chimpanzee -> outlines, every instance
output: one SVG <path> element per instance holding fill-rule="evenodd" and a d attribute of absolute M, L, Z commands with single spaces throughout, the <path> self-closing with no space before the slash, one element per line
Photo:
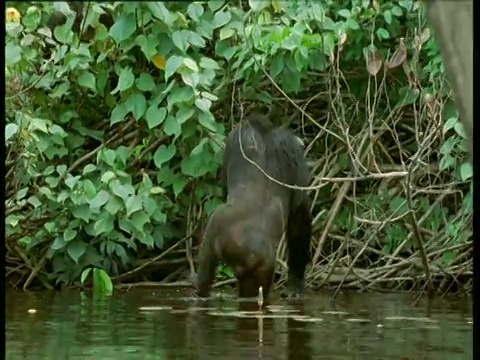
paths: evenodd
<path fill-rule="evenodd" d="M 311 180 L 302 142 L 285 127 L 274 126 L 266 117 L 258 114 L 251 114 L 246 122 L 240 124 L 231 131 L 227 139 L 223 163 L 223 181 L 227 190 L 227 201 L 213 212 L 208 222 L 200 252 L 200 262 L 199 273 L 194 280 L 197 294 L 202 297 L 208 297 L 214 279 L 217 264 L 221 261 L 232 267 L 239 284 L 239 297 L 253 297 L 257 295 L 259 287 L 263 286 L 263 294 L 267 298 L 273 279 L 277 247 L 285 229 L 288 251 L 288 291 L 290 296 L 303 297 L 305 269 L 308 262 L 312 228 L 311 223 L 310 203 L 305 192 L 301 190 L 294 190 L 276 183 L 269 179 L 243 156 L 240 147 L 240 137 L 244 154 L 256 163 L 271 177 L 282 183 L 307 187 Z"/>

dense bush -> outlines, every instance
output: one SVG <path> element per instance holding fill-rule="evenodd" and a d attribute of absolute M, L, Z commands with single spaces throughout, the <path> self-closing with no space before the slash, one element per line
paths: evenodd
<path fill-rule="evenodd" d="M 378 2 L 366 0 L 254 1 L 236 3 L 221 1 L 195 2 L 137 2 L 89 3 L 80 34 L 71 30 L 76 18 L 65 3 L 31 2 L 8 4 L 6 32 L 6 217 L 7 280 L 14 286 L 29 286 L 34 279 L 45 287 L 85 280 L 93 267 L 94 283 L 111 288 L 110 277 L 120 282 L 130 277 L 169 281 L 185 279 L 205 218 L 224 199 L 216 174 L 221 162 L 225 135 L 249 108 L 269 112 L 275 121 L 288 124 L 305 140 L 316 178 L 312 192 L 315 234 L 310 283 L 313 287 L 330 284 L 377 287 L 387 282 L 395 286 L 425 280 L 425 273 L 440 281 L 442 291 L 460 274 L 471 274 L 472 168 L 466 157 L 465 135 L 445 77 L 438 45 L 425 22 L 423 10 L 416 0 Z M 55 9 L 67 12 L 68 22 L 51 30 L 43 25 Z M 109 27 L 99 20 L 102 14 L 111 14 L 114 24 Z M 279 264 L 284 264 L 284 244 L 279 247 Z"/>

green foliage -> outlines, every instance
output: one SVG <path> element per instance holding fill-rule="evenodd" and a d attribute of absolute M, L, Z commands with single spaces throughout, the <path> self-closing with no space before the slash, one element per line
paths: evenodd
<path fill-rule="evenodd" d="M 104 270 L 95 268 L 86 268 L 81 275 L 81 282 L 84 283 L 90 273 L 92 276 L 94 293 L 101 296 L 111 296 L 113 293 L 113 286 L 112 281 L 110 277 Z"/>
<path fill-rule="evenodd" d="M 5 139 L 7 149 L 7 215 L 6 219 L 7 249 L 20 245 L 32 257 L 46 255 L 50 280 L 59 283 L 71 283 L 92 274 L 94 286 L 102 292 L 111 293 L 111 278 L 133 267 L 138 257 L 159 252 L 187 234 L 190 211 L 203 203 L 207 215 L 221 202 L 222 191 L 215 176 L 222 159 L 225 135 L 231 125 L 227 115 L 240 113 L 232 100 L 237 93 L 242 93 L 242 101 L 277 109 L 283 106 L 268 76 L 291 98 L 308 97 L 307 105 L 319 94 L 330 93 L 326 101 L 318 101 L 320 108 L 325 108 L 326 127 L 335 136 L 323 135 L 310 154 L 317 159 L 330 149 L 344 146 L 337 140 L 345 138 L 339 123 L 348 128 L 354 148 L 364 128 L 383 127 L 391 111 L 405 112 L 426 104 L 428 96 L 446 102 L 439 120 L 443 125 L 441 142 L 435 144 L 441 176 L 465 182 L 472 179 L 472 166 L 466 159 L 465 134 L 450 96 L 437 43 L 426 29 L 424 15 L 419 2 L 413 0 L 383 1 L 350 0 L 341 2 L 310 0 L 285 2 L 252 0 L 242 7 L 223 1 L 193 2 L 135 2 L 91 3 L 85 23 L 95 30 L 88 40 L 73 31 L 74 15 L 69 13 L 67 23 L 51 31 L 43 25 L 53 8 L 67 7 L 64 3 L 6 4 L 19 7 L 22 21 L 6 23 L 6 76 L 7 88 Z M 392 253 L 410 231 L 401 218 L 408 210 L 404 196 L 395 191 L 381 192 L 373 185 L 358 192 L 355 206 L 345 205 L 335 221 L 336 229 L 356 237 L 376 232 L 375 225 L 366 231 L 357 218 L 381 220 L 388 214 L 401 219 L 381 229 L 383 251 Z M 438 211 L 428 211 L 436 199 L 421 195 L 413 199 L 415 207 L 428 214 L 425 227 L 432 231 L 440 231 L 456 212 L 442 205 Z M 374 76 L 379 77 L 382 69 L 387 79 L 386 95 L 375 103 L 379 110 L 372 116 L 353 116 L 354 109 L 372 100 L 368 90 Z M 333 111 L 336 101 L 344 97 L 356 101 L 344 113 Z M 351 158 L 346 155 L 338 159 L 338 164 L 344 172 L 351 168 Z M 467 191 L 462 202 L 467 215 L 471 213 L 471 192 Z M 99 21 L 104 12 L 113 15 L 113 25 L 108 28 Z M 344 82 L 336 88 L 332 74 L 340 74 Z M 407 138 L 404 151 L 414 153 Z M 232 276 L 231 270 L 223 269 L 221 276 Z M 455 218 L 459 227 L 467 220 Z M 369 117 L 379 120 L 372 126 Z M 342 119 L 332 122 L 330 116 Z"/>

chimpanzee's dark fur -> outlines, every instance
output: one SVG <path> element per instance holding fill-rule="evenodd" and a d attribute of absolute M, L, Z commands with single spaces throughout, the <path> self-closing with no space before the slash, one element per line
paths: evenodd
<path fill-rule="evenodd" d="M 303 296 L 305 268 L 309 260 L 309 251 L 311 235 L 311 223 L 310 204 L 305 192 L 300 190 L 293 190 L 278 184 L 269 179 L 256 167 L 243 157 L 239 143 L 239 134 L 241 133 L 243 151 L 247 157 L 254 161 L 270 176 L 283 183 L 300 186 L 308 186 L 311 178 L 301 141 L 286 128 L 273 126 L 269 120 L 259 115 L 252 115 L 248 120 L 232 130 L 227 139 L 223 164 L 223 180 L 226 185 L 228 195 L 227 202 L 216 209 L 210 217 L 205 233 L 200 256 L 200 267 L 198 276 L 194 281 L 199 296 L 208 297 L 215 275 L 216 265 L 221 261 L 232 267 L 239 282 L 239 297 L 253 297 L 257 295 L 259 286 L 263 287 L 264 296 L 267 297 L 273 280 L 277 246 L 285 229 L 288 249 L 288 287 L 290 295 Z"/>

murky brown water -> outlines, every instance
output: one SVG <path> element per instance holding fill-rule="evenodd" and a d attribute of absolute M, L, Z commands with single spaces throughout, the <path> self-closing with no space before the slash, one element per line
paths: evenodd
<path fill-rule="evenodd" d="M 472 338 L 471 299 L 437 299 L 430 302 L 422 301 L 414 308 L 412 294 L 362 294 L 352 293 L 341 295 L 332 303 L 330 293 L 312 294 L 303 301 L 289 302 L 273 298 L 270 310 L 263 317 L 252 314 L 239 313 L 239 303 L 234 296 L 204 302 L 186 297 L 185 290 L 167 290 L 143 291 L 133 290 L 128 293 L 117 293 L 106 301 L 95 300 L 77 292 L 28 294 L 21 292 L 6 291 L 6 356 L 7 360 L 24 359 L 238 359 L 440 359 L 451 360 L 472 358 Z M 36 309 L 34 314 L 28 309 Z"/>

